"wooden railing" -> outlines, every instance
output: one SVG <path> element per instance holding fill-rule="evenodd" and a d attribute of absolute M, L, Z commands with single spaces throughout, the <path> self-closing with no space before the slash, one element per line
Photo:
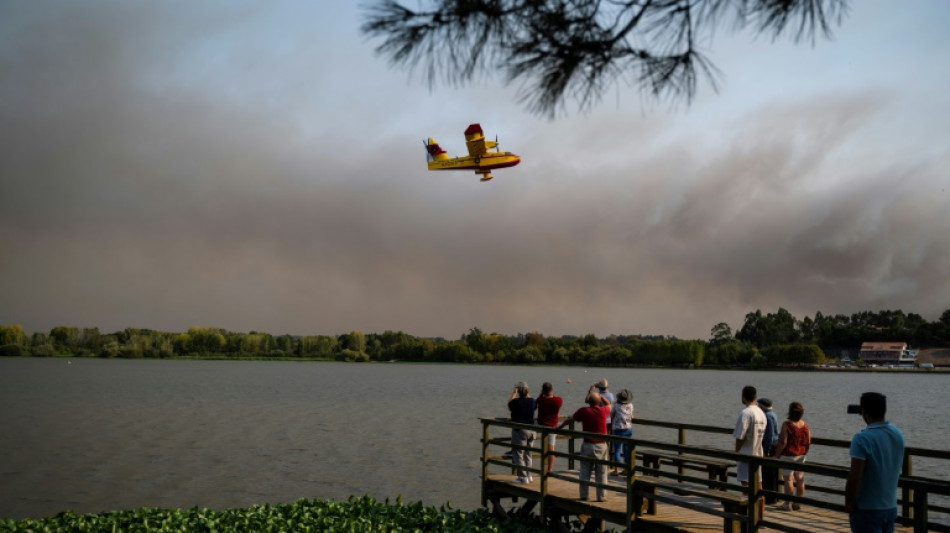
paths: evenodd
<path fill-rule="evenodd" d="M 950 460 L 950 451 L 929 449 L 914 447 L 906 447 L 901 476 L 903 480 L 899 485 L 901 491 L 900 506 L 902 523 L 911 524 L 915 516 L 914 480 L 925 480 L 937 483 L 947 483 L 947 479 L 938 479 L 914 476 L 913 466 L 915 458 L 925 458 L 946 461 Z M 706 433 L 732 435 L 732 429 L 693 424 L 675 423 L 643 419 L 634 419 L 633 423 L 647 427 L 655 427 L 675 429 L 677 433 L 677 444 L 687 445 L 687 431 Z M 845 440 L 814 437 L 811 445 L 845 450 L 845 456 L 850 447 L 850 441 Z M 811 485 L 808 490 L 838 496 L 843 500 L 843 485 L 837 488 L 831 488 L 820 485 Z M 930 502 L 926 512 L 950 514 L 950 506 L 937 504 Z M 833 465 L 821 465 L 834 469 L 844 468 L 845 478 L 847 473 L 847 468 Z M 928 486 L 917 486 L 917 492 L 924 492 Z M 949 479 L 950 477 L 950 463 L 946 463 Z M 950 528 L 940 529 L 950 531 Z"/>
<path fill-rule="evenodd" d="M 643 497 L 652 498 L 638 489 L 637 477 L 654 480 L 660 478 L 694 487 L 705 487 L 744 495 L 747 502 L 755 502 L 760 498 L 771 496 L 777 499 L 845 513 L 843 504 L 844 482 L 848 474 L 848 467 L 811 462 L 797 465 L 795 469 L 828 479 L 824 485 L 809 484 L 809 492 L 836 496 L 835 501 L 812 496 L 799 497 L 778 492 L 758 489 L 758 466 L 787 467 L 789 463 L 774 459 L 739 455 L 730 450 L 688 444 L 687 432 L 732 435 L 732 429 L 709 426 L 637 419 L 635 424 L 676 430 L 676 442 L 597 435 L 602 439 L 612 443 L 623 442 L 631 448 L 625 464 L 582 457 L 575 451 L 574 440 L 591 435 L 572 429 L 560 430 L 544 426 L 518 424 L 504 419 L 480 419 L 483 425 L 482 446 L 482 504 L 487 505 L 485 490 L 490 464 L 510 469 L 515 467 L 511 459 L 491 454 L 490 447 L 520 448 L 511 444 L 509 430 L 518 428 L 534 430 L 540 436 L 530 451 L 539 455 L 541 468 L 529 469 L 540 481 L 541 516 L 546 516 L 548 482 L 550 478 L 579 483 L 574 476 L 556 472 L 547 474 L 545 465 L 549 456 L 567 459 L 569 469 L 574 470 L 574 461 L 581 460 L 603 464 L 608 468 L 619 468 L 625 472 L 627 483 L 600 485 L 591 480 L 590 487 L 625 494 L 627 504 L 624 527 L 642 511 Z M 930 531 L 950 532 L 950 525 L 930 519 L 933 513 L 949 513 L 950 508 L 936 503 L 934 496 L 950 496 L 950 481 L 913 475 L 913 458 L 920 457 L 942 460 L 950 459 L 950 452 L 909 447 L 905 451 L 903 471 L 899 481 L 900 490 L 898 523 L 905 526 L 912 526 L 915 533 Z M 661 450 L 669 453 L 705 458 L 710 461 L 744 461 L 749 463 L 753 480 L 747 485 L 692 475 L 686 470 L 703 470 L 703 464 L 692 464 L 686 460 L 677 462 L 675 473 L 638 465 L 637 460 L 645 455 L 637 449 Z M 760 516 L 758 505 L 746 505 L 744 517 L 715 506 L 699 506 L 684 499 L 655 497 L 667 504 L 678 505 L 741 523 L 746 532 L 766 527 L 782 531 L 799 532 L 804 530 Z M 549 433 L 568 440 L 567 452 L 549 450 L 541 444 Z M 841 440 L 814 438 L 813 445 L 849 449 L 850 442 Z M 504 436 L 493 438 L 490 433 L 492 427 L 506 431 Z"/>

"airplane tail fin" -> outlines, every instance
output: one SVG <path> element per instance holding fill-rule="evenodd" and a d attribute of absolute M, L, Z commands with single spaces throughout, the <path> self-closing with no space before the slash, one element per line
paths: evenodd
<path fill-rule="evenodd" d="M 464 133 L 467 142 L 468 141 L 482 140 L 484 137 L 483 131 L 479 123 L 473 123 L 468 126 Z"/>
<path fill-rule="evenodd" d="M 482 151 L 494 149 L 498 150 L 498 146 L 499 144 L 497 138 L 493 141 L 485 138 L 482 128 L 479 123 L 472 123 L 465 131 L 466 143 L 471 153 L 473 149 Z"/>
<path fill-rule="evenodd" d="M 429 138 L 427 141 L 423 141 L 424 143 L 427 154 L 427 161 L 430 162 L 438 160 L 450 159 L 446 153 L 433 138 Z"/>

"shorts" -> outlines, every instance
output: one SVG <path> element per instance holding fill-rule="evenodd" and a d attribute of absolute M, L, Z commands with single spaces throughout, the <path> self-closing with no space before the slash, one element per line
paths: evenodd
<path fill-rule="evenodd" d="M 750 476 L 750 468 L 749 463 L 741 461 L 737 461 L 736 466 L 736 472 L 737 480 L 741 482 L 748 483 Z M 760 474 L 760 481 L 761 479 L 761 472 Z"/>
<path fill-rule="evenodd" d="M 546 443 L 548 448 L 553 448 L 555 447 L 557 435 L 553 433 L 549 433 L 548 435 L 547 433 Z"/>
<path fill-rule="evenodd" d="M 806 458 L 805 454 L 800 456 L 782 456 L 780 460 L 785 461 L 792 463 L 803 464 Z M 781 470 L 783 477 L 787 477 L 792 475 L 794 473 L 801 473 L 801 470 L 795 470 L 791 464 L 789 468 L 782 468 Z"/>

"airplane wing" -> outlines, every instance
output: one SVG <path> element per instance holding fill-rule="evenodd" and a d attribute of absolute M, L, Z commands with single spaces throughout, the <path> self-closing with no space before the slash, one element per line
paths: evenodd
<path fill-rule="evenodd" d="M 488 147 L 482 130 L 480 124 L 476 123 L 470 125 L 465 131 L 466 144 L 468 151 L 470 157 L 479 157 L 487 151 Z"/>

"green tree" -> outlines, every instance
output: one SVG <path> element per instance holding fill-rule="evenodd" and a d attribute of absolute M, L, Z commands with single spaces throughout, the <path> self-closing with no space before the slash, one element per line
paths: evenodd
<path fill-rule="evenodd" d="M 824 354 L 818 346 L 813 344 L 796 344 L 792 345 L 776 345 L 766 348 L 761 352 L 768 364 L 774 366 L 786 366 L 791 365 L 795 366 L 820 364 L 825 360 Z"/>
<path fill-rule="evenodd" d="M 65 347 L 74 345 L 79 333 L 78 328 L 72 327 L 56 326 L 50 332 L 50 337 L 56 345 Z"/>
<path fill-rule="evenodd" d="M 30 342 L 30 346 L 34 348 L 42 346 L 50 346 L 50 339 L 48 335 L 44 333 L 40 332 L 34 332 L 31 337 Z"/>
<path fill-rule="evenodd" d="M 747 342 L 758 348 L 776 344 L 785 344 L 796 343 L 799 338 L 799 332 L 796 326 L 796 318 L 783 308 L 779 308 L 776 313 L 770 313 L 763 316 L 760 310 L 747 314 L 745 322 L 743 326 L 736 335 L 737 339 Z"/>
<path fill-rule="evenodd" d="M 223 354 L 227 345 L 227 340 L 225 336 L 226 331 L 219 328 L 197 327 L 192 327 L 188 329 L 189 343 L 189 352 L 195 353 L 214 354 Z M 130 338 L 132 333 L 128 333 Z"/>
<path fill-rule="evenodd" d="M 21 344 L 9 344 L 5 345 L 0 345 L 0 357 L 23 357 L 31 355 L 31 353 L 29 349 Z"/>
<path fill-rule="evenodd" d="M 6 326 L 0 325 L 0 346 L 5 345 L 21 345 L 25 344 L 26 338 L 21 325 L 17 324 Z"/>
<path fill-rule="evenodd" d="M 710 343 L 718 345 L 727 342 L 733 339 L 733 334 L 730 326 L 724 322 L 720 322 L 711 328 L 710 336 L 711 335 Z"/>
<path fill-rule="evenodd" d="M 191 335 L 187 333 L 182 333 L 175 336 L 173 343 L 175 353 L 179 355 L 188 355 L 192 350 Z"/>
<path fill-rule="evenodd" d="M 83 328 L 79 334 L 79 341 L 82 346 L 83 347 L 93 353 L 98 352 L 102 344 L 102 336 L 98 327 L 92 327 L 90 328 Z"/>
<path fill-rule="evenodd" d="M 511 337 L 495 333 L 489 334 L 489 350 L 491 353 L 502 350 L 512 350 L 516 348 L 514 341 Z"/>
<path fill-rule="evenodd" d="M 366 334 L 355 330 L 341 337 L 340 342 L 341 347 L 345 350 L 351 350 L 360 353 L 366 353 Z"/>
<path fill-rule="evenodd" d="M 484 354 L 491 351 L 490 343 L 491 338 L 476 327 L 470 329 L 468 333 L 461 338 L 472 351 Z"/>
<path fill-rule="evenodd" d="M 599 346 L 599 341 L 595 335 L 589 332 L 580 339 L 580 346 L 587 349 L 594 348 Z"/>
<path fill-rule="evenodd" d="M 331 358 L 339 345 L 338 339 L 334 337 L 324 336 L 306 336 L 300 339 L 298 346 L 299 351 L 298 356 L 303 357 L 326 358 Z"/>
<path fill-rule="evenodd" d="M 533 332 L 525 334 L 524 339 L 525 339 L 524 346 L 528 347 L 532 346 L 541 350 L 545 346 L 546 340 L 543 334 L 536 332 Z"/>
<path fill-rule="evenodd" d="M 802 342 L 814 342 L 815 338 L 815 332 L 816 326 L 815 322 L 812 318 L 805 316 L 799 324 L 799 337 Z"/>
<path fill-rule="evenodd" d="M 641 90 L 658 97 L 670 96 L 689 100 L 695 95 L 698 78 L 705 77 L 715 88 L 717 73 L 712 61 L 701 52 L 718 28 L 748 29 L 778 37 L 788 33 L 796 43 L 803 39 L 813 42 L 818 33 L 830 38 L 832 25 L 839 24 L 847 10 L 847 0 L 676 0 L 609 2 L 593 0 L 430 0 L 414 10 L 394 0 L 376 0 L 366 5 L 362 33 L 383 40 L 375 49 L 394 65 L 413 70 L 421 65 L 430 86 L 440 78 L 452 83 L 470 82 L 477 74 L 499 72 L 522 88 L 518 96 L 531 111 L 552 116 L 566 98 L 573 98 L 582 108 L 591 104 L 618 78 L 636 83 Z"/>
<path fill-rule="evenodd" d="M 426 352 L 426 360 L 432 361 L 449 362 L 465 362 L 473 360 L 472 353 L 468 346 L 462 342 L 441 342 L 435 344 L 432 350 Z"/>
<path fill-rule="evenodd" d="M 756 352 L 751 346 L 738 340 L 732 340 L 723 344 L 710 346 L 709 350 L 705 354 L 704 364 L 708 365 L 731 366 L 742 366 L 748 364 Z"/>
<path fill-rule="evenodd" d="M 294 338 L 290 335 L 284 334 L 276 337 L 275 342 L 276 348 L 282 352 L 286 355 L 291 355 L 294 349 L 295 342 Z"/>
<path fill-rule="evenodd" d="M 116 336 L 112 336 L 103 342 L 102 346 L 97 354 L 100 358 L 114 358 L 119 356 L 121 349 L 119 342 Z M 182 352 L 183 355 L 188 353 L 186 352 Z"/>

